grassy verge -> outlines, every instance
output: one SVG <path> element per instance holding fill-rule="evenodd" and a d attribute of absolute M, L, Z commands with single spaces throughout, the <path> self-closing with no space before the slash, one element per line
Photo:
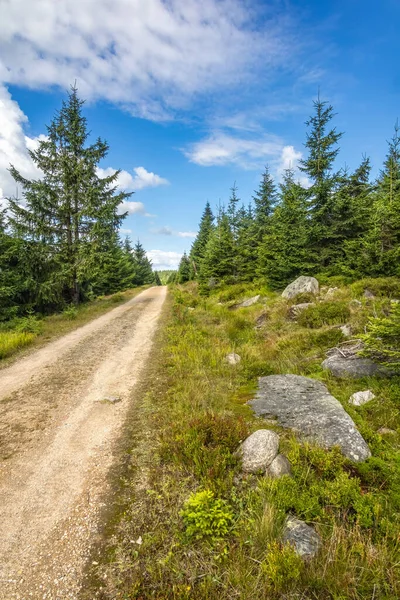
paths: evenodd
<path fill-rule="evenodd" d="M 162 333 L 155 359 L 135 409 L 126 443 L 130 454 L 118 479 L 117 506 L 108 522 L 104 544 L 95 556 L 84 598 L 112 599 L 269 599 L 288 598 L 330 600 L 394 599 L 400 597 L 400 507 L 399 380 L 336 381 L 322 371 L 320 365 L 327 350 L 342 340 L 342 332 L 337 327 L 346 317 L 355 333 L 362 330 L 369 315 L 385 313 L 389 305 L 387 292 L 373 300 L 364 298 L 358 288 L 339 289 L 336 310 L 331 301 L 309 308 L 299 323 L 290 320 L 288 303 L 264 289 L 231 287 L 205 299 L 198 296 L 196 286 L 174 289 L 167 306 Z M 294 476 L 272 481 L 262 476 L 242 475 L 235 451 L 240 441 L 266 423 L 255 418 L 246 405 L 255 388 L 258 376 L 276 373 L 301 373 L 324 381 L 352 416 L 372 449 L 373 457 L 361 465 L 350 464 L 337 450 L 325 451 L 311 445 L 299 443 L 291 432 L 281 431 L 281 449 L 291 462 Z M 323 540 L 322 551 L 310 562 L 303 562 L 281 540 L 282 523 L 289 513 L 315 525 Z M 354 408 L 348 402 L 351 393 L 370 388 L 378 398 L 364 407 Z M 230 310 L 232 303 L 260 292 L 264 302 L 245 309 Z M 236 367 L 223 361 L 227 353 L 235 351 L 243 358 Z M 254 327 L 261 314 L 266 322 L 259 330 Z M 351 298 L 359 297 L 361 302 L 348 309 Z M 377 432 L 383 427 L 393 430 L 385 435 Z"/>
<path fill-rule="evenodd" d="M 42 318 L 33 315 L 21 318 L 5 323 L 0 323 L 0 368 L 6 366 L 13 360 L 19 357 L 24 349 L 38 348 L 78 328 L 134 297 L 148 287 L 146 286 L 117 293 L 110 296 L 99 298 L 91 302 L 81 305 L 76 308 L 70 307 L 61 313 Z"/>

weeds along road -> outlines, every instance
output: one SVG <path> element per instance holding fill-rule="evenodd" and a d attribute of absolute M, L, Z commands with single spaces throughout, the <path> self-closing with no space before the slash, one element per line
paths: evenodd
<path fill-rule="evenodd" d="M 149 358 L 157 323 L 167 291 L 166 287 L 155 287 L 143 292 L 123 305 L 0 371 L 0 446 L 1 460 L 0 485 L 0 600 L 24 599 L 73 599 L 78 597 L 82 571 L 89 554 L 91 542 L 95 541 L 101 509 L 109 486 L 107 475 L 113 460 L 113 449 L 122 429 L 140 373 Z M 107 397 L 121 399 L 116 403 L 106 401 Z"/>

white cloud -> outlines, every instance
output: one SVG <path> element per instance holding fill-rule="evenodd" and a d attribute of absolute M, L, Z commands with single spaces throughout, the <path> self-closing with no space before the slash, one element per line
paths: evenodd
<path fill-rule="evenodd" d="M 182 253 L 171 251 L 151 250 L 146 253 L 148 257 L 152 262 L 153 266 L 155 270 L 174 269 L 178 267 L 180 260 L 182 256 Z"/>
<path fill-rule="evenodd" d="M 207 138 L 184 149 L 184 153 L 190 161 L 202 166 L 221 166 L 229 164 L 235 164 L 245 168 L 257 168 L 262 164 L 269 162 L 276 161 L 282 152 L 283 143 L 277 136 L 269 135 L 262 135 L 256 138 L 252 137 L 244 138 L 227 134 L 221 131 L 218 131 L 213 133 Z"/>
<path fill-rule="evenodd" d="M 23 127 L 27 122 L 27 118 L 21 110 L 16 102 L 12 100 L 11 95 L 5 87 L 0 85 L 0 195 L 1 203 L 4 204 L 4 198 L 10 196 L 21 194 L 16 185 L 8 170 L 12 163 L 21 173 L 24 177 L 31 178 L 39 178 L 41 173 L 34 164 L 29 154 L 28 149 L 35 149 L 41 136 L 37 138 L 32 138 L 25 136 Z"/>
<path fill-rule="evenodd" d="M 143 189 L 146 187 L 157 187 L 163 185 L 168 185 L 169 181 L 152 172 L 148 172 L 144 167 L 137 167 L 133 169 L 135 174 L 134 178 L 127 170 L 121 170 L 116 183 L 119 188 L 123 190 L 135 191 Z M 107 168 L 97 168 L 98 177 L 107 177 L 115 173 L 116 169 L 109 167 Z"/>
<path fill-rule="evenodd" d="M 127 212 L 129 215 L 138 214 L 146 216 L 150 216 L 146 213 L 144 204 L 140 202 L 137 202 L 125 200 L 118 206 L 118 214 L 123 214 Z"/>
<path fill-rule="evenodd" d="M 300 151 L 296 151 L 294 147 L 290 145 L 284 146 L 281 153 L 280 162 L 278 169 L 278 173 L 283 174 L 284 171 L 290 168 L 296 170 L 298 165 L 299 160 L 302 158 L 302 154 Z"/>
<path fill-rule="evenodd" d="M 119 231 L 119 233 L 123 235 L 127 235 L 132 234 L 132 230 L 127 228 L 120 228 Z"/>
<path fill-rule="evenodd" d="M 158 119 L 168 117 L 171 108 L 180 108 L 197 95 L 217 92 L 220 96 L 222 87 L 237 86 L 250 79 L 256 79 L 260 71 L 288 64 L 295 55 L 288 16 L 274 12 L 273 20 L 268 14 L 257 15 L 257 4 L 232 0 L 108 0 L 8 0 L 0 21 L 0 82 L 35 88 L 57 85 L 64 89 L 76 80 L 82 96 L 95 99 L 102 98 L 121 104 L 141 116 Z M 258 21 L 264 23 L 262 30 L 253 26 Z"/>
<path fill-rule="evenodd" d="M 151 233 L 158 235 L 175 236 L 182 238 L 195 238 L 197 234 L 196 232 L 192 232 L 190 231 L 186 232 L 174 231 L 171 227 L 167 226 L 163 226 L 163 227 L 156 229 L 151 230 Z"/>

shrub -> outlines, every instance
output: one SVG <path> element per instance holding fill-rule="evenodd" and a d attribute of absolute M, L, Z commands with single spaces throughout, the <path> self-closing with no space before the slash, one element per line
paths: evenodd
<path fill-rule="evenodd" d="M 365 346 L 362 355 L 373 359 L 384 364 L 390 365 L 395 371 L 400 370 L 400 302 L 393 305 L 392 311 L 387 318 L 374 317 L 369 319 L 367 326 L 367 333 L 361 336 Z"/>
<path fill-rule="evenodd" d="M 379 297 L 400 298 L 400 279 L 395 277 L 383 278 L 368 278 L 360 280 L 352 284 L 351 289 L 354 296 L 362 296 L 367 289 L 375 295 Z"/>
<path fill-rule="evenodd" d="M 232 468 L 238 464 L 238 459 L 234 454 L 240 442 L 248 436 L 248 429 L 243 418 L 226 415 L 222 416 L 211 413 L 207 413 L 188 422 L 186 428 L 183 423 L 178 423 L 174 429 L 166 434 L 162 440 L 160 452 L 163 459 L 172 459 L 176 463 L 181 465 L 209 487 L 222 485 L 223 480 L 232 476 Z"/>
<path fill-rule="evenodd" d="M 275 592 L 281 592 L 285 590 L 298 580 L 301 574 L 303 567 L 303 562 L 300 556 L 297 555 L 294 548 L 289 544 L 282 546 L 277 542 L 272 542 L 269 546 L 267 555 L 261 567 L 262 571 L 268 578 L 268 582 Z"/>
<path fill-rule="evenodd" d="M 15 328 L 16 332 L 21 333 L 30 333 L 36 335 L 42 332 L 42 324 L 36 316 L 31 314 L 24 317 L 18 318 L 15 322 Z"/>
<path fill-rule="evenodd" d="M 0 360 L 11 355 L 21 348 L 30 344 L 35 339 L 35 334 L 31 333 L 20 332 L 0 332 Z"/>
<path fill-rule="evenodd" d="M 298 316 L 297 321 L 302 327 L 317 328 L 327 325 L 330 325 L 344 323 L 350 318 L 350 310 L 346 302 L 324 302 L 304 309 Z"/>
<path fill-rule="evenodd" d="M 63 314 L 63 316 L 67 318 L 69 320 L 74 320 L 76 319 L 78 315 L 78 311 L 76 307 L 73 305 L 69 305 L 68 307 L 64 309 Z"/>
<path fill-rule="evenodd" d="M 113 303 L 118 303 L 122 302 L 125 298 L 125 296 L 121 293 L 119 292 L 114 294 L 110 297 L 110 301 Z"/>
<path fill-rule="evenodd" d="M 184 523 L 185 529 L 185 535 L 188 540 L 192 539 L 201 540 L 205 539 L 213 543 L 217 542 L 227 535 L 232 530 L 234 517 L 232 509 L 225 500 L 215 498 L 214 493 L 210 490 L 204 490 L 193 494 L 189 497 L 180 513 Z"/>

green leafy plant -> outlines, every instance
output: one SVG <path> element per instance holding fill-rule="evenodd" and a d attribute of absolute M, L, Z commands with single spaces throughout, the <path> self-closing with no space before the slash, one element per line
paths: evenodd
<path fill-rule="evenodd" d="M 365 345 L 365 347 L 361 354 L 386 365 L 390 366 L 393 370 L 400 371 L 400 303 L 392 304 L 393 308 L 388 317 L 373 317 L 369 319 L 367 326 L 367 332 L 361 337 Z"/>
<path fill-rule="evenodd" d="M 32 334 L 37 335 L 42 332 L 42 324 L 38 318 L 32 314 L 28 314 L 27 316 L 17 319 L 15 326 L 15 331 L 19 333 L 28 333 Z"/>
<path fill-rule="evenodd" d="M 297 322 L 302 326 L 312 328 L 318 328 L 327 325 L 346 323 L 350 316 L 350 310 L 347 303 L 343 302 L 324 302 L 307 308 L 300 313 L 297 318 Z"/>
<path fill-rule="evenodd" d="M 185 535 L 187 539 L 206 540 L 214 543 L 220 540 L 231 532 L 233 527 L 234 514 L 231 508 L 225 500 L 215 498 L 214 493 L 210 490 L 204 490 L 193 494 L 189 497 L 180 513 L 185 526 Z"/>
<path fill-rule="evenodd" d="M 286 545 L 282 546 L 278 542 L 274 541 L 269 546 L 267 555 L 261 566 L 262 571 L 267 577 L 270 585 L 274 591 L 278 592 L 286 590 L 299 578 L 303 569 L 303 563 L 301 557 L 297 555 L 294 549 L 291 545 Z"/>
<path fill-rule="evenodd" d="M 77 318 L 78 314 L 77 308 L 73 305 L 69 305 L 68 307 L 64 309 L 63 314 L 66 318 L 70 320 L 74 320 Z"/>

